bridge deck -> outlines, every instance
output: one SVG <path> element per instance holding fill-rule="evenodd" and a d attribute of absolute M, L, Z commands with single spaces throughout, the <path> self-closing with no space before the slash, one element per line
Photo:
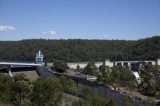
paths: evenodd
<path fill-rule="evenodd" d="M 22 63 L 16 62 L 0 62 L 0 65 L 11 65 L 24 66 L 40 66 L 44 64 L 29 63 L 24 63 L 20 62 Z"/>

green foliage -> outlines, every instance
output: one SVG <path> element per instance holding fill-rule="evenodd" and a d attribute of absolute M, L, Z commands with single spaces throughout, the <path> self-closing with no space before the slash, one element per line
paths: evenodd
<path fill-rule="evenodd" d="M 79 73 L 81 71 L 80 66 L 78 64 L 76 69 Z"/>
<path fill-rule="evenodd" d="M 128 99 L 130 98 L 124 97 L 124 106 L 134 106 L 130 103 L 132 102 Z"/>
<path fill-rule="evenodd" d="M 87 86 L 83 88 L 82 91 L 82 95 L 83 95 L 85 99 L 90 100 L 92 98 L 93 94 L 93 90 L 88 86 Z"/>
<path fill-rule="evenodd" d="M 61 84 L 60 85 L 59 81 L 54 80 L 49 78 L 50 79 L 38 78 L 33 84 L 34 88 L 33 89 L 32 102 L 33 100 L 34 105 L 39 106 L 46 106 L 50 105 L 59 106 L 60 104 L 60 100 L 61 102 L 63 92 Z"/>
<path fill-rule="evenodd" d="M 84 74 L 97 75 L 98 71 L 98 69 L 94 63 L 95 62 L 91 62 L 89 63 L 88 63 L 86 67 L 85 67 L 83 72 Z"/>
<path fill-rule="evenodd" d="M 0 103 L 8 106 L 46 106 L 54 105 L 55 106 L 60 106 L 62 99 L 63 94 L 63 90 L 60 82 L 58 81 L 60 80 L 54 80 L 50 78 L 49 79 L 39 78 L 32 83 L 26 76 L 25 74 L 17 74 L 19 75 L 15 75 L 15 77 L 11 77 L 4 75 L 0 75 Z M 72 84 L 69 85 L 73 85 L 73 83 L 72 81 L 68 81 Z M 73 90 L 72 88 L 71 90 Z"/>
<path fill-rule="evenodd" d="M 148 65 L 144 63 L 143 62 L 142 67 L 140 71 L 140 74 L 142 81 L 139 87 L 140 92 L 144 94 L 154 96 L 158 98 L 159 98 L 158 94 L 159 94 L 158 92 L 160 91 L 160 87 L 159 84 L 156 83 L 160 81 L 159 76 L 160 70 L 159 72 L 160 68 L 159 66 L 156 66 Z"/>
<path fill-rule="evenodd" d="M 68 83 L 66 77 L 62 75 L 62 76 L 59 77 L 60 82 L 62 86 L 62 87 L 64 90 L 64 92 Z"/>
<path fill-rule="evenodd" d="M 26 81 L 30 82 L 30 80 L 26 75 L 22 73 L 23 74 L 17 74 L 14 76 L 14 80 L 15 82 L 18 81 Z"/>
<path fill-rule="evenodd" d="M 11 77 L 4 75 L 0 75 L 0 99 L 1 101 L 6 103 L 10 101 L 11 94 L 11 90 L 13 82 L 13 79 Z"/>
<path fill-rule="evenodd" d="M 97 78 L 97 82 L 101 82 L 105 84 L 120 84 L 121 86 L 125 86 L 130 88 L 134 88 L 135 86 L 135 77 L 130 70 L 122 67 L 118 67 L 116 66 L 112 68 L 110 73 L 108 70 L 107 72 L 103 72 L 103 74 L 98 76 Z"/>
<path fill-rule="evenodd" d="M 87 99 L 83 98 L 85 99 L 80 99 L 73 102 L 72 105 L 73 106 L 118 106 L 117 102 L 115 102 L 115 101 L 111 99 L 107 99 L 100 96 L 96 96 L 96 97 L 93 96 L 89 99 Z"/>
<path fill-rule="evenodd" d="M 104 98 L 99 96 L 95 97 L 92 99 L 92 106 L 107 106 L 108 102 L 109 101 Z"/>
<path fill-rule="evenodd" d="M 107 73 L 105 72 L 109 73 L 110 71 L 109 67 L 105 65 L 104 61 L 103 64 L 99 66 L 99 70 L 101 74 L 102 75 Z"/>
<path fill-rule="evenodd" d="M 50 78 L 49 79 L 45 79 L 41 77 L 40 77 L 32 83 L 24 74 L 19 74 L 21 75 L 16 75 L 16 76 L 12 78 L 8 76 L 2 75 L 0 75 L 0 103 L 1 105 L 10 106 L 52 106 L 60 106 L 61 104 L 63 92 L 66 90 L 72 92 L 77 92 L 77 86 L 75 82 L 73 80 L 67 79 L 63 76 L 60 77 L 60 80 L 54 80 Z M 80 99 L 74 102 L 73 102 L 72 106 L 117 106 L 116 102 L 113 100 L 106 99 L 102 97 L 99 96 L 95 97 L 91 88 L 87 86 L 82 90 L 83 97 L 85 98 L 80 98 Z M 62 88 L 64 87 L 65 89 Z"/>
<path fill-rule="evenodd" d="M 124 86 L 127 86 L 131 88 L 134 87 L 135 79 L 135 77 L 132 72 L 128 69 L 121 67 L 113 67 L 112 71 L 110 77 L 111 75 L 111 81 L 114 83 L 118 83 Z"/>
<path fill-rule="evenodd" d="M 25 74 L 18 74 L 20 75 L 16 75 L 14 78 L 14 82 L 12 88 L 12 95 L 14 95 L 12 98 L 13 102 L 17 105 L 23 105 L 26 98 L 27 99 L 29 97 L 32 91 L 31 84 L 30 86 L 30 81 L 26 76 Z"/>
<path fill-rule="evenodd" d="M 77 100 L 73 102 L 72 105 L 73 106 L 82 106 L 82 104 L 80 100 Z"/>
<path fill-rule="evenodd" d="M 157 91 L 155 94 L 155 98 L 158 99 L 160 99 L 160 91 Z"/>
<path fill-rule="evenodd" d="M 79 40 L 81 39 L 74 40 L 68 39 L 70 40 L 50 40 L 36 39 L 17 41 L 1 41 L 0 44 L 0 59 L 3 60 L 13 61 L 13 60 L 17 61 L 17 60 L 21 61 L 25 60 L 29 61 L 33 61 L 35 57 L 35 54 L 40 48 L 44 54 L 45 60 L 47 62 L 53 62 L 53 58 L 55 60 L 64 60 L 65 62 L 69 62 L 90 61 L 102 61 L 107 58 L 113 60 L 145 60 L 156 59 L 160 56 L 159 51 L 160 53 L 160 39 L 159 35 L 154 37 L 135 41 L 117 40 Z M 9 54 L 12 53 L 12 55 Z"/>
<path fill-rule="evenodd" d="M 70 79 L 68 81 L 68 91 L 74 94 L 77 94 L 78 89 L 77 86 L 76 82 L 74 80 Z"/>
<path fill-rule="evenodd" d="M 66 63 L 59 61 L 55 61 L 53 66 L 52 69 L 54 71 L 56 71 L 62 73 L 66 71 L 66 69 L 68 69 L 69 68 Z"/>
<path fill-rule="evenodd" d="M 61 84 L 64 91 L 69 93 L 76 94 L 77 94 L 78 91 L 77 84 L 74 80 L 70 79 L 67 79 L 63 76 L 62 75 L 59 79 Z"/>
<path fill-rule="evenodd" d="M 107 106 L 118 106 L 117 102 L 113 99 L 109 100 L 108 104 L 110 104 Z"/>

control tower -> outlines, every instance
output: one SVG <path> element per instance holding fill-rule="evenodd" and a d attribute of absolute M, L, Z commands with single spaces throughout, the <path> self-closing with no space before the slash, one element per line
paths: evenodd
<path fill-rule="evenodd" d="M 36 64 L 43 64 L 43 58 L 44 58 L 42 53 L 39 49 L 39 51 L 36 55 L 36 56 L 35 60 Z"/>

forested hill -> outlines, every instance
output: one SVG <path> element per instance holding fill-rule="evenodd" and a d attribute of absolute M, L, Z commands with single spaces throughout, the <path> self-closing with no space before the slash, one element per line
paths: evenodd
<path fill-rule="evenodd" d="M 68 62 L 90 61 L 103 61 L 104 59 L 119 60 L 154 60 L 158 58 L 159 57 L 160 59 L 160 36 L 153 36 L 155 37 L 143 39 L 135 41 L 117 40 L 82 40 L 78 39 L 74 40 L 53 40 L 35 39 L 16 41 L 0 41 L 0 60 L 7 61 L 33 61 L 38 50 L 41 50 L 44 55 L 45 59 L 45 61 L 51 62 L 55 60 L 60 60 Z"/>

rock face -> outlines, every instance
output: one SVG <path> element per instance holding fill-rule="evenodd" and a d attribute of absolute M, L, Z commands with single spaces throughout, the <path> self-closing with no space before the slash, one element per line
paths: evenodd
<path fill-rule="evenodd" d="M 36 80 L 38 77 L 38 75 L 36 71 L 35 70 L 32 70 L 28 71 L 22 71 L 16 72 L 12 72 L 12 75 L 15 76 L 17 74 L 21 74 L 22 73 L 26 75 L 31 81 Z"/>
<path fill-rule="evenodd" d="M 38 77 L 39 76 L 35 68 L 36 67 L 15 67 L 17 68 L 12 68 L 11 71 L 11 73 L 13 77 L 17 74 L 21 74 L 22 73 L 26 75 L 31 81 L 36 80 Z"/>

